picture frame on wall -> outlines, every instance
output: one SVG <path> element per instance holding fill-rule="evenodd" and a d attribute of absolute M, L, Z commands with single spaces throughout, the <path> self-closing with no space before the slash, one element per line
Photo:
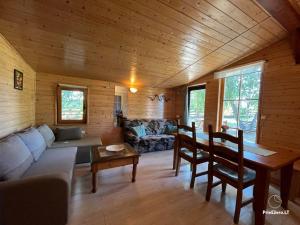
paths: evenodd
<path fill-rule="evenodd" d="M 22 72 L 15 69 L 14 70 L 14 88 L 18 90 L 23 90 L 23 74 Z"/>

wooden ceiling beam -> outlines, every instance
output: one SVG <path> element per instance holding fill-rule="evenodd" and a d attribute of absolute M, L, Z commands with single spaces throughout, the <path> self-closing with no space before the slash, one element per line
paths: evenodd
<path fill-rule="evenodd" d="M 258 4 L 259 4 L 277 20 L 290 34 L 291 40 L 291 45 L 293 49 L 294 53 L 294 56 L 296 64 L 300 64 L 300 16 L 296 10 L 290 2 L 291 1 L 285 0 L 256 0 Z"/>
<path fill-rule="evenodd" d="M 298 28 L 294 31 L 293 32 L 291 36 L 291 44 L 294 54 L 295 63 L 298 64 L 300 64 L 300 27 Z"/>
<path fill-rule="evenodd" d="M 292 32 L 296 30 L 300 25 L 300 17 L 299 15 L 293 7 L 288 0 L 256 0 L 260 5 L 278 21 L 288 32 Z"/>

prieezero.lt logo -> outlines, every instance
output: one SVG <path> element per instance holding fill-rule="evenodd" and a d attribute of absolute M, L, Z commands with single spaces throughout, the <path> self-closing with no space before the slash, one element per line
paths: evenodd
<path fill-rule="evenodd" d="M 268 199 L 268 203 L 269 207 L 271 207 L 273 209 L 277 209 L 281 207 L 282 201 L 280 197 L 281 196 L 279 196 L 275 194 L 273 195 L 271 195 Z"/>
<path fill-rule="evenodd" d="M 263 214 L 272 215 L 287 215 L 289 214 L 289 210 L 284 210 L 280 209 L 282 202 L 281 196 L 274 194 L 268 198 L 268 206 L 272 209 L 270 210 L 263 210 Z"/>

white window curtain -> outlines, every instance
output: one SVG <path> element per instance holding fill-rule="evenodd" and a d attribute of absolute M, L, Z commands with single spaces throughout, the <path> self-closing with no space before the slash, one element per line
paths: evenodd
<path fill-rule="evenodd" d="M 263 68 L 265 61 L 261 60 L 263 61 L 258 61 L 254 63 L 247 64 L 240 66 L 232 68 L 219 71 L 214 73 L 214 78 L 217 79 L 229 77 L 243 74 L 243 75 L 248 73 L 248 71 L 251 71 L 252 74 L 256 69 L 257 72 L 261 72 Z"/>

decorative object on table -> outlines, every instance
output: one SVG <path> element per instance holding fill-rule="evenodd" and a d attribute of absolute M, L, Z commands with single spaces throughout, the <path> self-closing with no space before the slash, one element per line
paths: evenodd
<path fill-rule="evenodd" d="M 15 69 L 14 70 L 14 88 L 18 90 L 23 90 L 23 73 Z"/>
<path fill-rule="evenodd" d="M 163 102 L 167 102 L 171 100 L 171 99 L 166 96 L 167 95 L 162 94 L 158 95 L 156 94 L 152 96 L 148 96 L 148 97 L 151 101 L 155 101 L 156 98 L 157 100 L 158 101 Z"/>
<path fill-rule="evenodd" d="M 227 133 L 227 131 L 229 128 L 229 126 L 225 124 L 226 125 L 222 125 L 221 128 L 221 132 L 223 133 Z M 223 142 L 226 142 L 226 140 L 222 138 L 221 141 L 221 142 L 225 143 Z"/>
<path fill-rule="evenodd" d="M 117 145 L 110 145 L 106 147 L 106 150 L 109 151 L 114 152 L 118 152 L 124 150 L 125 148 L 124 144 L 121 144 Z"/>

